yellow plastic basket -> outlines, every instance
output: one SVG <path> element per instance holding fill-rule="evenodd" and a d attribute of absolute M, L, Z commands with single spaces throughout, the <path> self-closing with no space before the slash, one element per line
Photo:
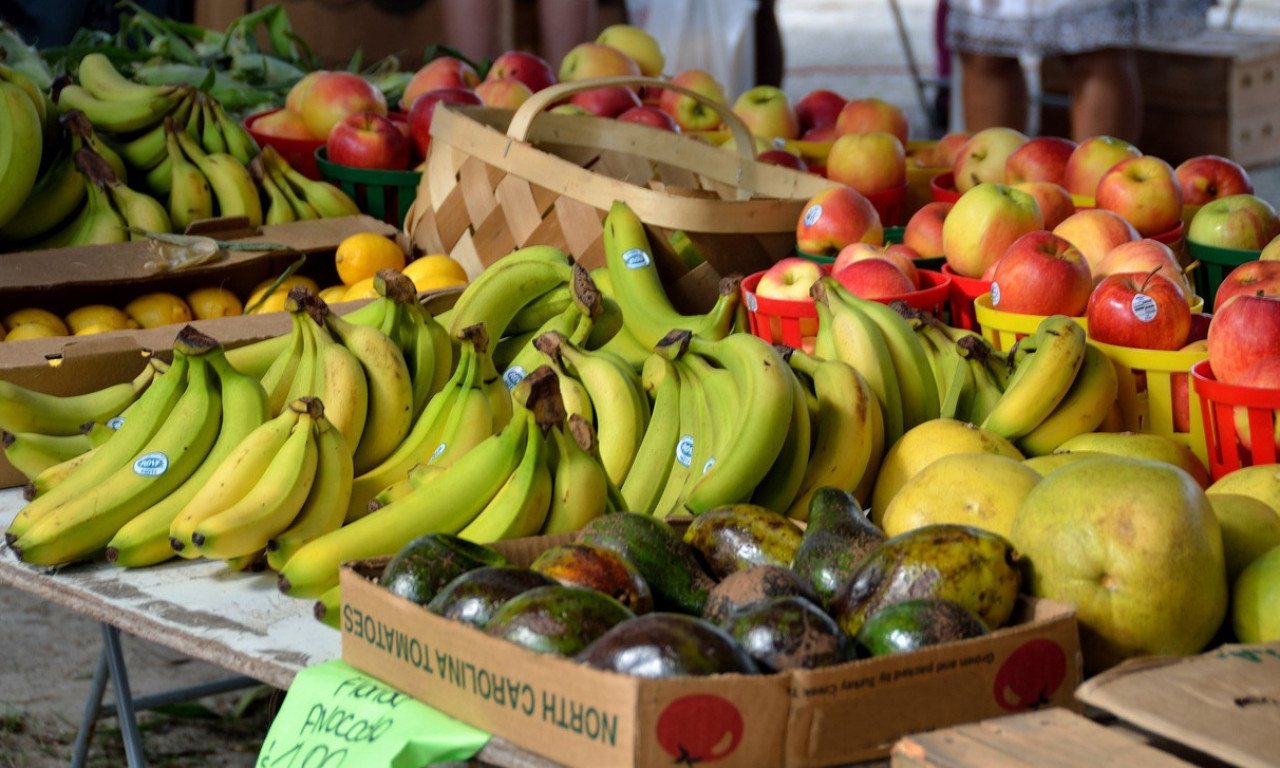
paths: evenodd
<path fill-rule="evenodd" d="M 975 316 L 982 334 L 998 350 L 1009 350 L 1020 337 L 1033 334 L 1045 316 L 1002 312 L 992 306 L 990 293 L 985 293 L 974 300 Z M 1195 296 L 1190 306 L 1192 313 L 1201 312 L 1204 306 L 1203 297 Z M 1088 326 L 1086 317 L 1076 317 L 1075 319 L 1087 332 Z"/>

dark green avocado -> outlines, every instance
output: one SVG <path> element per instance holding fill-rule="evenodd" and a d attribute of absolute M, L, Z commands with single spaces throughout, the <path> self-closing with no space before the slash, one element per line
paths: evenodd
<path fill-rule="evenodd" d="M 443 586 L 464 572 L 484 566 L 507 565 L 506 558 L 491 548 L 444 533 L 429 533 L 409 542 L 386 565 L 380 579 L 381 585 L 395 594 L 421 605 L 429 603 Z"/>
<path fill-rule="evenodd" d="M 875 656 L 912 651 L 929 646 L 988 634 L 988 628 L 974 612 L 953 601 L 937 598 L 921 598 L 888 605 L 872 614 L 863 625 L 854 640 L 858 651 L 864 655 Z"/>
<path fill-rule="evenodd" d="M 556 584 L 530 589 L 511 599 L 498 608 L 485 628 L 486 633 L 509 641 L 534 652 L 564 656 L 573 656 L 616 625 L 634 617 L 633 613 L 617 600 L 594 589 Z"/>
<path fill-rule="evenodd" d="M 748 653 L 725 631 L 702 619 L 682 614 L 660 612 L 647 614 L 619 624 L 593 642 L 577 655 L 577 660 L 591 667 L 646 678 L 662 678 L 732 673 L 754 674 L 760 671 Z"/>
<path fill-rule="evenodd" d="M 650 515 L 632 512 L 619 512 L 596 517 L 580 531 L 576 541 L 612 549 L 633 564 L 648 585 L 652 593 L 656 610 L 700 615 L 709 591 L 716 584 L 700 564 L 694 551 L 668 523 Z"/>
<path fill-rule="evenodd" d="M 514 597 L 533 588 L 556 584 L 552 578 L 522 567 L 506 565 L 481 567 L 462 573 L 443 587 L 427 605 L 428 610 L 444 617 L 470 624 L 479 628 L 485 627 L 499 607 Z"/>

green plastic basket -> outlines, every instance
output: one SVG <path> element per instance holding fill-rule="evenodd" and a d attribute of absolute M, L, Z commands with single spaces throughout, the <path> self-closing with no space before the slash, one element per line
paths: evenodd
<path fill-rule="evenodd" d="M 1191 260 L 1200 262 L 1193 271 L 1197 295 L 1203 298 L 1206 311 L 1212 311 L 1217 288 L 1228 274 L 1237 267 L 1247 262 L 1258 260 L 1261 251 L 1217 247 L 1200 244 L 1188 239 L 1187 243 Z"/>
<path fill-rule="evenodd" d="M 315 151 L 316 162 L 323 179 L 336 185 L 352 198 L 362 212 L 400 228 L 415 197 L 421 175 L 420 171 L 373 170 L 340 165 L 327 160 L 323 145 Z"/>

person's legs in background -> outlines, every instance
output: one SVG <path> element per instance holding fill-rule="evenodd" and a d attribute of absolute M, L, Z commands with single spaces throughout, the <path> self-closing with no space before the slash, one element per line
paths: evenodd
<path fill-rule="evenodd" d="M 538 0 L 538 7 L 540 55 L 556 69 L 570 49 L 581 43 L 594 40 L 597 34 L 598 22 L 598 3 L 594 0 Z"/>
<path fill-rule="evenodd" d="M 487 58 L 491 59 L 502 53 L 499 48 L 499 21 L 502 17 L 504 0 L 443 0 L 442 9 L 443 42 L 459 51 L 473 61 L 481 61 Z"/>
<path fill-rule="evenodd" d="M 1027 126 L 1029 98 L 1027 81 L 1020 60 L 1016 58 L 967 53 L 960 53 L 962 72 L 962 100 L 965 129 L 972 132 L 995 126 L 1005 126 L 1025 132 Z"/>
<path fill-rule="evenodd" d="M 1113 48 L 1073 55 L 1067 58 L 1071 80 L 1071 101 L 1070 114 L 1072 138 L 1077 141 L 1095 136 L 1106 135 L 1136 143 L 1140 135 L 1142 114 L 1142 95 L 1134 50 Z"/>
<path fill-rule="evenodd" d="M 783 43 L 775 12 L 775 0 L 759 0 L 755 20 L 755 40 L 756 84 L 781 87 L 785 67 Z"/>

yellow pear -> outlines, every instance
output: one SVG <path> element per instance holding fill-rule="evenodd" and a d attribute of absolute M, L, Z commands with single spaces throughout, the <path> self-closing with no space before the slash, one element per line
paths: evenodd
<path fill-rule="evenodd" d="M 909 478 L 938 458 L 955 453 L 993 453 L 1019 460 L 1024 458 L 1020 451 L 1008 440 L 995 433 L 972 424 L 957 420 L 940 418 L 924 422 L 908 430 L 886 451 L 877 474 L 871 501 L 871 520 L 881 526 L 884 513 L 893 497 Z"/>
<path fill-rule="evenodd" d="M 1083 459 L 1111 455 L 1098 451 L 1074 451 L 1066 453 L 1054 453 L 1030 457 L 1024 459 L 1023 464 L 1037 472 L 1042 477 L 1059 468 Z"/>
<path fill-rule="evenodd" d="M 1232 591 L 1232 625 L 1237 638 L 1241 643 L 1264 643 L 1280 640 L 1280 585 L 1280 547 L 1274 547 L 1250 564 L 1235 582 Z"/>
<path fill-rule="evenodd" d="M 1229 584 L 1233 582 L 1250 563 L 1269 550 L 1280 545 L 1280 515 L 1260 500 L 1241 494 L 1210 492 L 1207 495 L 1222 530 L 1224 557 Z"/>
<path fill-rule="evenodd" d="M 1117 456 L 1105 456 L 1071 463 L 1043 478 L 1030 492 L 1016 514 L 1010 538 L 1027 568 L 1024 588 L 1034 595 L 1076 604 L 1086 672 L 1097 672 L 1133 656 L 1198 653 L 1212 640 L 1227 612 L 1228 592 L 1220 527 L 1206 494 L 1187 473 L 1165 462 Z"/>
<path fill-rule="evenodd" d="M 1204 489 L 1210 485 L 1211 479 L 1203 462 L 1185 445 L 1167 436 L 1154 433 L 1124 431 L 1120 432 L 1089 432 L 1072 437 L 1060 445 L 1055 453 L 1069 452 L 1079 450 L 1094 451 L 1129 457 L 1144 458 L 1170 463 L 1187 471 Z"/>
<path fill-rule="evenodd" d="M 892 499 L 885 511 L 882 524 L 885 534 L 891 537 L 929 524 L 948 523 L 978 527 L 1008 538 L 1019 505 L 1040 479 L 1040 475 L 1017 459 L 994 453 L 958 453 L 939 458 L 912 476 Z"/>
<path fill-rule="evenodd" d="M 1280 464 L 1246 466 L 1233 471 L 1216 480 L 1208 489 L 1208 493 L 1230 493 L 1250 496 L 1265 503 L 1274 511 L 1280 514 Z"/>

